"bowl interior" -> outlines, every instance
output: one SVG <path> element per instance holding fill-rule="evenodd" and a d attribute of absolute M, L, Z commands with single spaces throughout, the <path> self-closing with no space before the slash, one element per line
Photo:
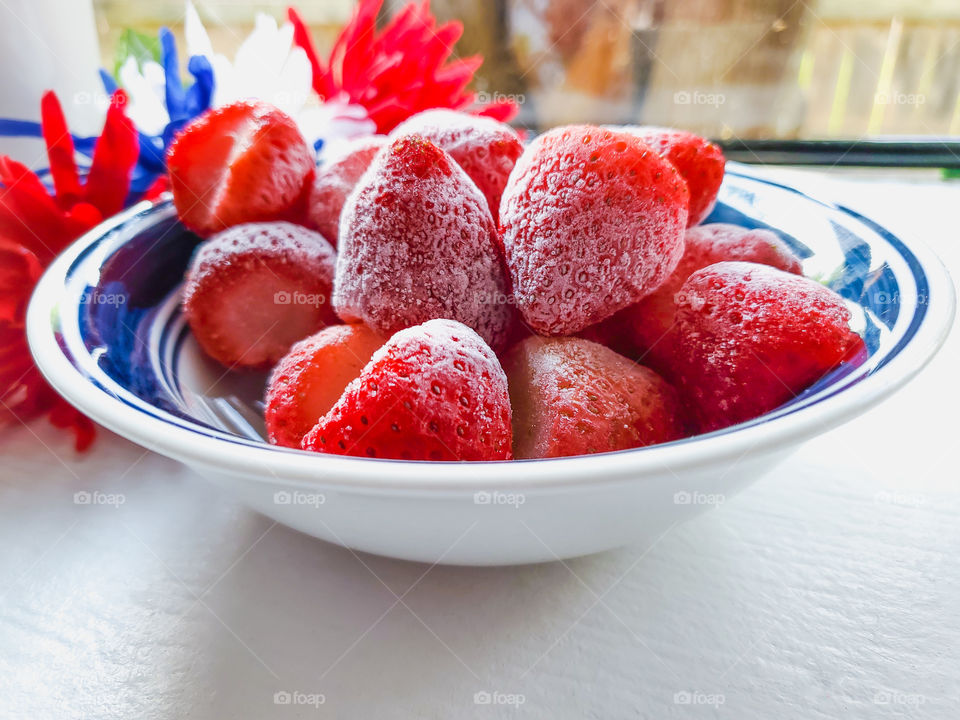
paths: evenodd
<path fill-rule="evenodd" d="M 82 240 L 66 268 L 53 305 L 53 330 L 60 350 L 82 379 L 133 411 L 197 433 L 235 443 L 265 446 L 262 413 L 266 373 L 231 372 L 205 357 L 193 339 L 180 310 L 180 288 L 185 268 L 200 240 L 179 224 L 170 200 L 129 212 L 105 233 Z M 826 284 L 844 297 L 853 312 L 855 326 L 865 339 L 869 356 L 862 365 L 841 367 L 783 407 L 745 425 L 770 422 L 828 398 L 880 371 L 905 347 L 923 322 L 929 299 L 928 277 L 913 252 L 889 232 L 851 211 L 752 175 L 748 169 L 730 164 L 716 207 L 707 222 L 726 222 L 750 228 L 763 227 L 777 232 L 804 261 L 804 273 Z M 270 446 L 273 452 L 292 452 Z M 744 425 L 719 432 L 733 432 Z"/>

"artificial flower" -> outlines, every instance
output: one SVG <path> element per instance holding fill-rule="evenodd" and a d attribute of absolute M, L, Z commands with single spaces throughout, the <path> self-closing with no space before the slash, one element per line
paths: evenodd
<path fill-rule="evenodd" d="M 148 59 L 141 62 L 136 57 L 128 57 L 121 66 L 119 73 L 120 81 L 130 97 L 130 116 L 139 131 L 140 154 L 132 179 L 132 189 L 150 198 L 166 188 L 166 151 L 178 131 L 190 121 L 211 107 L 215 85 L 214 72 L 208 59 L 202 56 L 190 55 L 187 68 L 194 81 L 185 87 L 180 75 L 178 54 L 174 36 L 167 27 L 159 30 L 160 54 L 159 62 Z M 105 89 L 113 94 L 118 88 L 117 80 L 104 70 L 100 72 Z"/>
<path fill-rule="evenodd" d="M 339 35 L 326 62 L 321 62 L 306 26 L 294 8 L 288 9 L 288 16 L 295 29 L 294 40 L 306 53 L 312 69 L 314 90 L 326 101 L 339 101 L 364 106 L 379 133 L 387 133 L 411 115 L 430 108 L 466 109 L 474 105 L 477 96 L 466 89 L 483 60 L 481 56 L 473 56 L 448 62 L 455 44 L 463 32 L 462 22 L 450 22 L 439 26 L 429 8 L 429 0 L 406 4 L 379 33 L 375 24 L 384 0 L 360 0 L 351 18 Z M 517 108 L 513 101 L 507 100 L 472 109 L 477 113 L 506 122 L 516 114 Z"/>
<path fill-rule="evenodd" d="M 124 112 L 127 97 L 122 90 L 113 94 L 102 134 L 92 146 L 90 164 L 83 179 L 76 160 L 75 144 L 56 96 L 48 91 L 41 103 L 41 131 L 47 147 L 52 193 L 35 172 L 5 156 L 0 156 L 0 424 L 26 421 L 44 415 L 57 427 L 72 430 L 78 451 L 88 448 L 94 437 L 94 424 L 57 395 L 47 384 L 32 361 L 26 339 L 25 318 L 28 300 L 43 268 L 74 239 L 124 207 L 130 193 L 130 179 L 140 151 L 136 128 Z"/>
<path fill-rule="evenodd" d="M 218 107 L 241 99 L 256 98 L 270 103 L 292 117 L 297 123 L 307 142 L 319 151 L 324 144 L 374 133 L 377 129 L 362 106 L 337 99 L 319 105 L 312 86 L 313 77 L 311 64 L 304 49 L 294 43 L 295 26 L 289 22 L 281 25 L 271 16 L 261 13 L 256 14 L 254 30 L 240 45 L 232 62 L 221 54 L 215 53 L 208 34 L 192 4 L 188 0 L 185 25 L 188 53 L 206 58 L 214 70 L 216 88 L 213 106 Z"/>

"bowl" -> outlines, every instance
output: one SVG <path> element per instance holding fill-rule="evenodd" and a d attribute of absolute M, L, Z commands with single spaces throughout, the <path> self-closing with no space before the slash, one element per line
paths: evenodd
<path fill-rule="evenodd" d="M 898 389 L 932 358 L 951 328 L 955 305 L 952 281 L 934 254 L 918 244 L 904 242 L 872 221 L 844 207 L 754 175 L 749 168 L 730 163 L 716 208 L 708 220 L 776 230 L 804 261 L 804 271 L 842 294 L 868 347 L 868 360 L 856 367 L 841 367 L 786 405 L 752 421 L 716 432 L 658 446 L 572 458 L 482 463 L 414 462 L 321 455 L 271 446 L 263 440 L 262 399 L 266 375 L 226 371 L 201 353 L 181 315 L 179 297 L 184 270 L 199 239 L 180 226 L 169 198 L 136 205 L 82 237 L 49 267 L 33 295 L 27 318 L 29 343 L 40 370 L 62 395 L 97 422 L 144 447 L 183 462 L 263 514 L 313 536 L 360 551 L 430 563 L 485 565 L 528 563 L 584 555 L 632 543 L 652 542 L 675 524 L 708 509 L 771 470 L 808 439 L 851 420 Z"/>

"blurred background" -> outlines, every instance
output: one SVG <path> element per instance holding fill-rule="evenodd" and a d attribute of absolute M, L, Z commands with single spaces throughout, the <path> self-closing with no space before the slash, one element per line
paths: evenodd
<path fill-rule="evenodd" d="M 960 1 L 952 0 L 546 0 L 432 0 L 431 7 L 441 20 L 460 18 L 466 27 L 455 54 L 482 53 L 487 59 L 478 74 L 476 88 L 483 98 L 513 97 L 520 104 L 519 124 L 537 128 L 572 122 L 632 122 L 678 126 L 721 139 L 848 139 L 880 136 L 941 137 L 960 134 Z M 101 51 L 108 54 L 126 26 L 149 32 L 164 24 L 182 33 L 183 0 L 94 0 L 94 11 Z M 252 28 L 255 12 L 263 11 L 282 19 L 288 0 L 269 0 L 255 3 L 232 0 L 196 0 L 197 9 L 210 31 L 214 46 L 229 55 Z M 299 0 L 295 4 L 312 27 L 319 50 L 326 51 L 355 4 L 350 0 Z M 386 0 L 384 17 L 404 5 L 403 0 Z M 111 67 L 112 57 L 104 56 L 104 66 Z"/>

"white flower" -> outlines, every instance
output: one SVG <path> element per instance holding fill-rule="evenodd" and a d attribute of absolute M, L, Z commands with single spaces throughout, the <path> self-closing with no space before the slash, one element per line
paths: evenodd
<path fill-rule="evenodd" d="M 295 119 L 309 144 L 315 146 L 321 139 L 324 143 L 375 133 L 375 127 L 363 107 L 334 100 L 321 104 L 312 90 L 312 69 L 305 52 L 293 43 L 294 28 L 289 22 L 278 26 L 275 19 L 262 13 L 256 14 L 254 30 L 241 44 L 232 63 L 224 55 L 215 53 L 208 35 L 192 3 L 187 1 L 185 32 L 189 56 L 202 55 L 209 60 L 214 71 L 215 83 L 213 106 L 217 107 L 241 99 L 261 99 L 277 107 Z"/>
<path fill-rule="evenodd" d="M 165 94 L 165 72 L 161 65 L 152 61 L 145 62 L 141 68 L 133 56 L 127 58 L 119 71 L 118 82 L 128 92 L 127 114 L 139 130 L 145 134 L 155 136 L 160 135 L 170 120 L 166 107 Z"/>

